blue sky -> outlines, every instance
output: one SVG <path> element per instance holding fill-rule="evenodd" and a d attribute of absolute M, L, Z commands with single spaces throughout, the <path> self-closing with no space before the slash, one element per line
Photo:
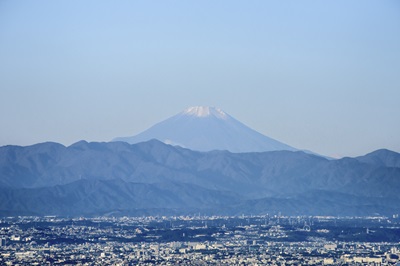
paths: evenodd
<path fill-rule="evenodd" d="M 400 153 L 400 1 L 207 1 L 24 1 L 2 0 L 0 6 L 0 145 L 14 144 L 25 145 L 47 141 L 55 141 L 68 145 L 82 139 L 90 141 L 107 141 L 119 136 L 134 135 L 190 106 L 206 105 L 219 107 L 245 124 L 262 133 L 292 146 L 336 157 L 361 155 L 379 148 L 387 148 Z"/>

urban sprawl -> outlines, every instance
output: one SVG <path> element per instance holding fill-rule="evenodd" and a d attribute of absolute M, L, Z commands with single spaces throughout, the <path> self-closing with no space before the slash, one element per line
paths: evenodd
<path fill-rule="evenodd" d="M 245 216 L 234 217 L 222 216 L 204 216 L 197 214 L 189 216 L 105 217 L 88 218 L 34 217 L 8 217 L 0 218 L 0 265 L 400 265 L 400 220 L 398 214 L 391 217 L 335 217 L 309 216 L 290 217 L 281 215 Z"/>

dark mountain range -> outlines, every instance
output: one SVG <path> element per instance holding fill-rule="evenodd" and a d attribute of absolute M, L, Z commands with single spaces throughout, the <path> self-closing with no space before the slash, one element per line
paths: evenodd
<path fill-rule="evenodd" d="M 400 168 L 396 167 L 400 154 L 386 150 L 380 150 L 362 157 L 331 160 L 298 151 L 277 151 L 254 153 L 233 153 L 226 151 L 199 152 L 165 144 L 155 140 L 131 145 L 125 142 L 93 143 L 81 141 L 68 147 L 55 143 L 44 143 L 26 147 L 12 146 L 0 147 L 0 215 L 49 214 L 66 215 L 132 214 L 149 213 L 193 213 L 198 211 L 210 213 L 232 214 L 249 213 L 271 213 L 280 211 L 285 214 L 307 214 L 354 215 L 391 214 L 400 212 Z"/>
<path fill-rule="evenodd" d="M 36 215 L 45 214 L 68 215 L 96 215 L 116 212 L 127 211 L 132 213 L 145 211 L 170 209 L 193 210 L 208 208 L 210 205 L 216 208 L 223 206 L 229 203 L 239 202 L 241 197 L 235 193 L 220 191 L 206 189 L 195 185 L 182 183 L 157 183 L 151 184 L 126 182 L 120 179 L 106 180 L 90 179 L 92 180 L 83 179 L 64 185 L 57 185 L 52 187 L 8 189 L 10 188 L 0 188 L 0 210 L 4 213 L 17 213 L 21 215 Z"/>
<path fill-rule="evenodd" d="M 357 160 L 361 162 L 372 164 L 389 167 L 395 167 L 399 168 L 400 166 L 400 154 L 386 149 L 382 149 L 375 151 L 368 154 L 364 156 L 356 157 Z"/>

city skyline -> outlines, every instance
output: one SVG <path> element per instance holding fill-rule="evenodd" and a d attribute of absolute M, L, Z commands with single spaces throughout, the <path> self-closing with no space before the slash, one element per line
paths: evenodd
<path fill-rule="evenodd" d="M 310 150 L 331 157 L 358 156 L 383 148 L 400 152 L 400 124 L 397 117 L 400 113 L 400 80 L 398 76 L 400 72 L 400 4 L 396 1 L 339 1 L 324 3 L 308 1 L 283 3 L 256 1 L 249 3 L 234 1 L 188 3 L 183 1 L 157 2 L 58 1 L 23 2 L 1 1 L 0 6 L 0 121 L 3 129 L 0 133 L 0 146 L 12 144 L 22 146 L 51 141 L 69 145 L 83 139 L 90 141 L 108 141 L 119 136 L 135 135 L 191 106 L 214 106 L 222 109 L 256 131 L 297 148 Z"/>

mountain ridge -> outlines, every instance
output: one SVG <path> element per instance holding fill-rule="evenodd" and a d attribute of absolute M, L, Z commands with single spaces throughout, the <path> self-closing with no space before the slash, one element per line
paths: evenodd
<path fill-rule="evenodd" d="M 390 150 L 386 149 L 379 149 L 375 151 L 374 151 L 363 156 L 360 156 L 356 157 L 357 160 L 366 163 L 373 164 L 390 167 L 400 167 L 400 154 Z"/>
<path fill-rule="evenodd" d="M 370 215 L 380 209 L 388 211 L 400 211 L 400 168 L 364 162 L 363 158 L 347 158 L 332 160 L 299 151 L 281 151 L 238 153 L 223 151 L 200 152 L 165 144 L 157 140 L 134 144 L 124 142 L 92 142 L 80 141 L 67 147 L 56 143 L 45 143 L 25 147 L 17 146 L 0 146 L 0 212 L 11 214 L 27 213 L 31 210 L 44 215 L 50 212 L 75 215 L 93 213 L 85 209 L 98 201 L 98 206 L 92 210 L 98 214 L 116 211 L 124 213 L 133 213 L 151 211 L 174 213 L 193 210 L 205 210 L 209 213 L 217 213 L 223 211 L 228 214 L 247 208 L 254 214 L 267 211 L 274 211 L 276 206 L 289 213 L 307 212 L 308 208 L 315 213 L 325 208 L 324 213 L 335 215 L 352 213 Z M 95 199 L 89 204 L 81 204 L 89 194 Z M 339 194 L 351 199 L 347 206 L 340 196 L 329 196 Z M 311 191 L 324 191 L 322 195 L 315 195 Z M 399 156 L 396 152 L 384 151 L 384 153 Z M 332 208 L 327 207 L 327 202 L 331 202 Z M 314 196 L 306 199 L 307 194 Z"/>

